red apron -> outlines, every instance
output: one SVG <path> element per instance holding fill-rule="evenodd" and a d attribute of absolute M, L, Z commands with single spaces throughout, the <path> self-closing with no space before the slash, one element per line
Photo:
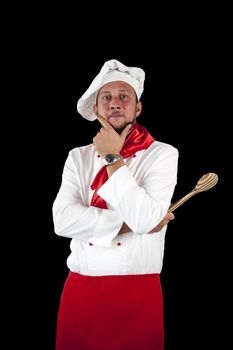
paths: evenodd
<path fill-rule="evenodd" d="M 86 276 L 70 272 L 64 286 L 59 309 L 57 327 L 56 350 L 157 350 L 164 350 L 163 304 L 163 300 L 159 274 L 131 275 L 103 276 Z"/>

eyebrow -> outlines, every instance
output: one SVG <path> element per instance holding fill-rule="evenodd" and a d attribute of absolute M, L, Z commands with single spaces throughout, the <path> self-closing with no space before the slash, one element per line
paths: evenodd
<path fill-rule="evenodd" d="M 110 90 L 103 90 L 105 91 L 101 91 L 100 94 L 108 93 L 112 93 L 111 92 Z M 120 89 L 122 90 L 119 90 L 119 92 L 129 92 L 129 90 L 124 89 Z"/>

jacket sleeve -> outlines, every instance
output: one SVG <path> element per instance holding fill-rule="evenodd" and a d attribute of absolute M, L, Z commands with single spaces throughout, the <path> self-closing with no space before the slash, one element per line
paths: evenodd
<path fill-rule="evenodd" d="M 60 236 L 71 238 L 75 237 L 81 240 L 87 241 L 91 241 L 91 242 L 101 246 L 109 246 L 112 240 L 118 233 L 123 223 L 123 219 L 118 210 L 112 209 L 103 209 L 91 206 L 83 202 L 81 194 L 81 190 L 77 174 L 77 170 L 75 167 L 70 152 L 65 164 L 62 176 L 62 180 L 60 188 L 53 204 L 52 210 L 55 233 Z"/>
<path fill-rule="evenodd" d="M 147 233 L 160 223 L 168 210 L 177 180 L 178 154 L 177 149 L 169 145 L 157 151 L 143 167 L 147 167 L 144 176 L 137 182 L 127 166 L 123 166 L 116 171 L 98 191 L 98 193 L 104 200 L 121 213 L 126 223 L 135 234 L 143 234 Z"/>

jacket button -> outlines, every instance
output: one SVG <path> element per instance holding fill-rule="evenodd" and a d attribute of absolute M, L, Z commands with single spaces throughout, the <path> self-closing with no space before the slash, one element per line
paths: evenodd
<path fill-rule="evenodd" d="M 89 242 L 89 246 L 93 246 L 93 243 Z"/>
<path fill-rule="evenodd" d="M 123 244 L 121 242 L 117 242 L 118 247 L 119 246 Z"/>

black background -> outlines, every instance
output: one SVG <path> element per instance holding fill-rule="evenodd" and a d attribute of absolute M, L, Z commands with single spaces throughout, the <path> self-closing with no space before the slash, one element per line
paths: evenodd
<path fill-rule="evenodd" d="M 15 130 L 20 140 L 13 156 L 20 179 L 14 179 L 15 186 L 20 192 L 18 211 L 21 215 L 17 225 L 20 229 L 19 244 L 15 244 L 18 260 L 14 262 L 13 270 L 19 274 L 21 281 L 17 288 L 22 300 L 18 314 L 27 319 L 22 323 L 20 319 L 17 323 L 23 345 L 29 344 L 29 348 L 54 350 L 56 320 L 60 296 L 67 273 L 66 260 L 69 254 L 69 240 L 55 235 L 52 218 L 52 204 L 59 189 L 64 163 L 70 149 L 90 143 L 99 127 L 98 121 L 88 122 L 77 113 L 76 106 L 78 98 L 83 94 L 106 60 L 114 58 L 129 66 L 137 66 L 145 69 L 146 77 L 142 98 L 143 110 L 138 122 L 143 124 L 157 140 L 169 143 L 179 149 L 178 181 L 173 198 L 174 202 L 191 190 L 202 175 L 213 171 L 219 175 L 219 183 L 208 191 L 196 195 L 175 212 L 176 219 L 169 224 L 166 236 L 164 263 L 161 276 L 164 296 L 165 326 L 165 350 L 208 348 L 215 346 L 224 350 L 228 335 L 227 316 L 229 309 L 229 241 L 228 222 L 230 217 L 227 211 L 226 199 L 230 195 L 225 185 L 227 176 L 226 163 L 230 158 L 226 151 L 229 146 L 228 104 L 230 99 L 229 82 L 229 61 L 228 26 L 222 19 L 208 17 L 206 12 L 206 17 L 187 18 L 182 21 L 164 22 L 159 26 L 150 20 L 142 30 L 136 19 L 130 26 L 123 23 L 114 29 L 110 24 L 109 18 L 101 28 L 98 21 L 89 29 L 90 18 L 83 26 L 77 24 L 77 19 L 68 26 L 62 16 L 49 24 L 50 17 L 46 21 L 46 31 L 42 32 L 43 26 L 37 19 L 38 27 L 31 41 L 28 26 L 20 35 L 15 32 L 14 50 L 12 71 L 16 73 L 13 86 L 21 98 L 17 106 L 22 118 L 16 114 Z M 23 249 L 21 239 L 25 244 Z"/>

